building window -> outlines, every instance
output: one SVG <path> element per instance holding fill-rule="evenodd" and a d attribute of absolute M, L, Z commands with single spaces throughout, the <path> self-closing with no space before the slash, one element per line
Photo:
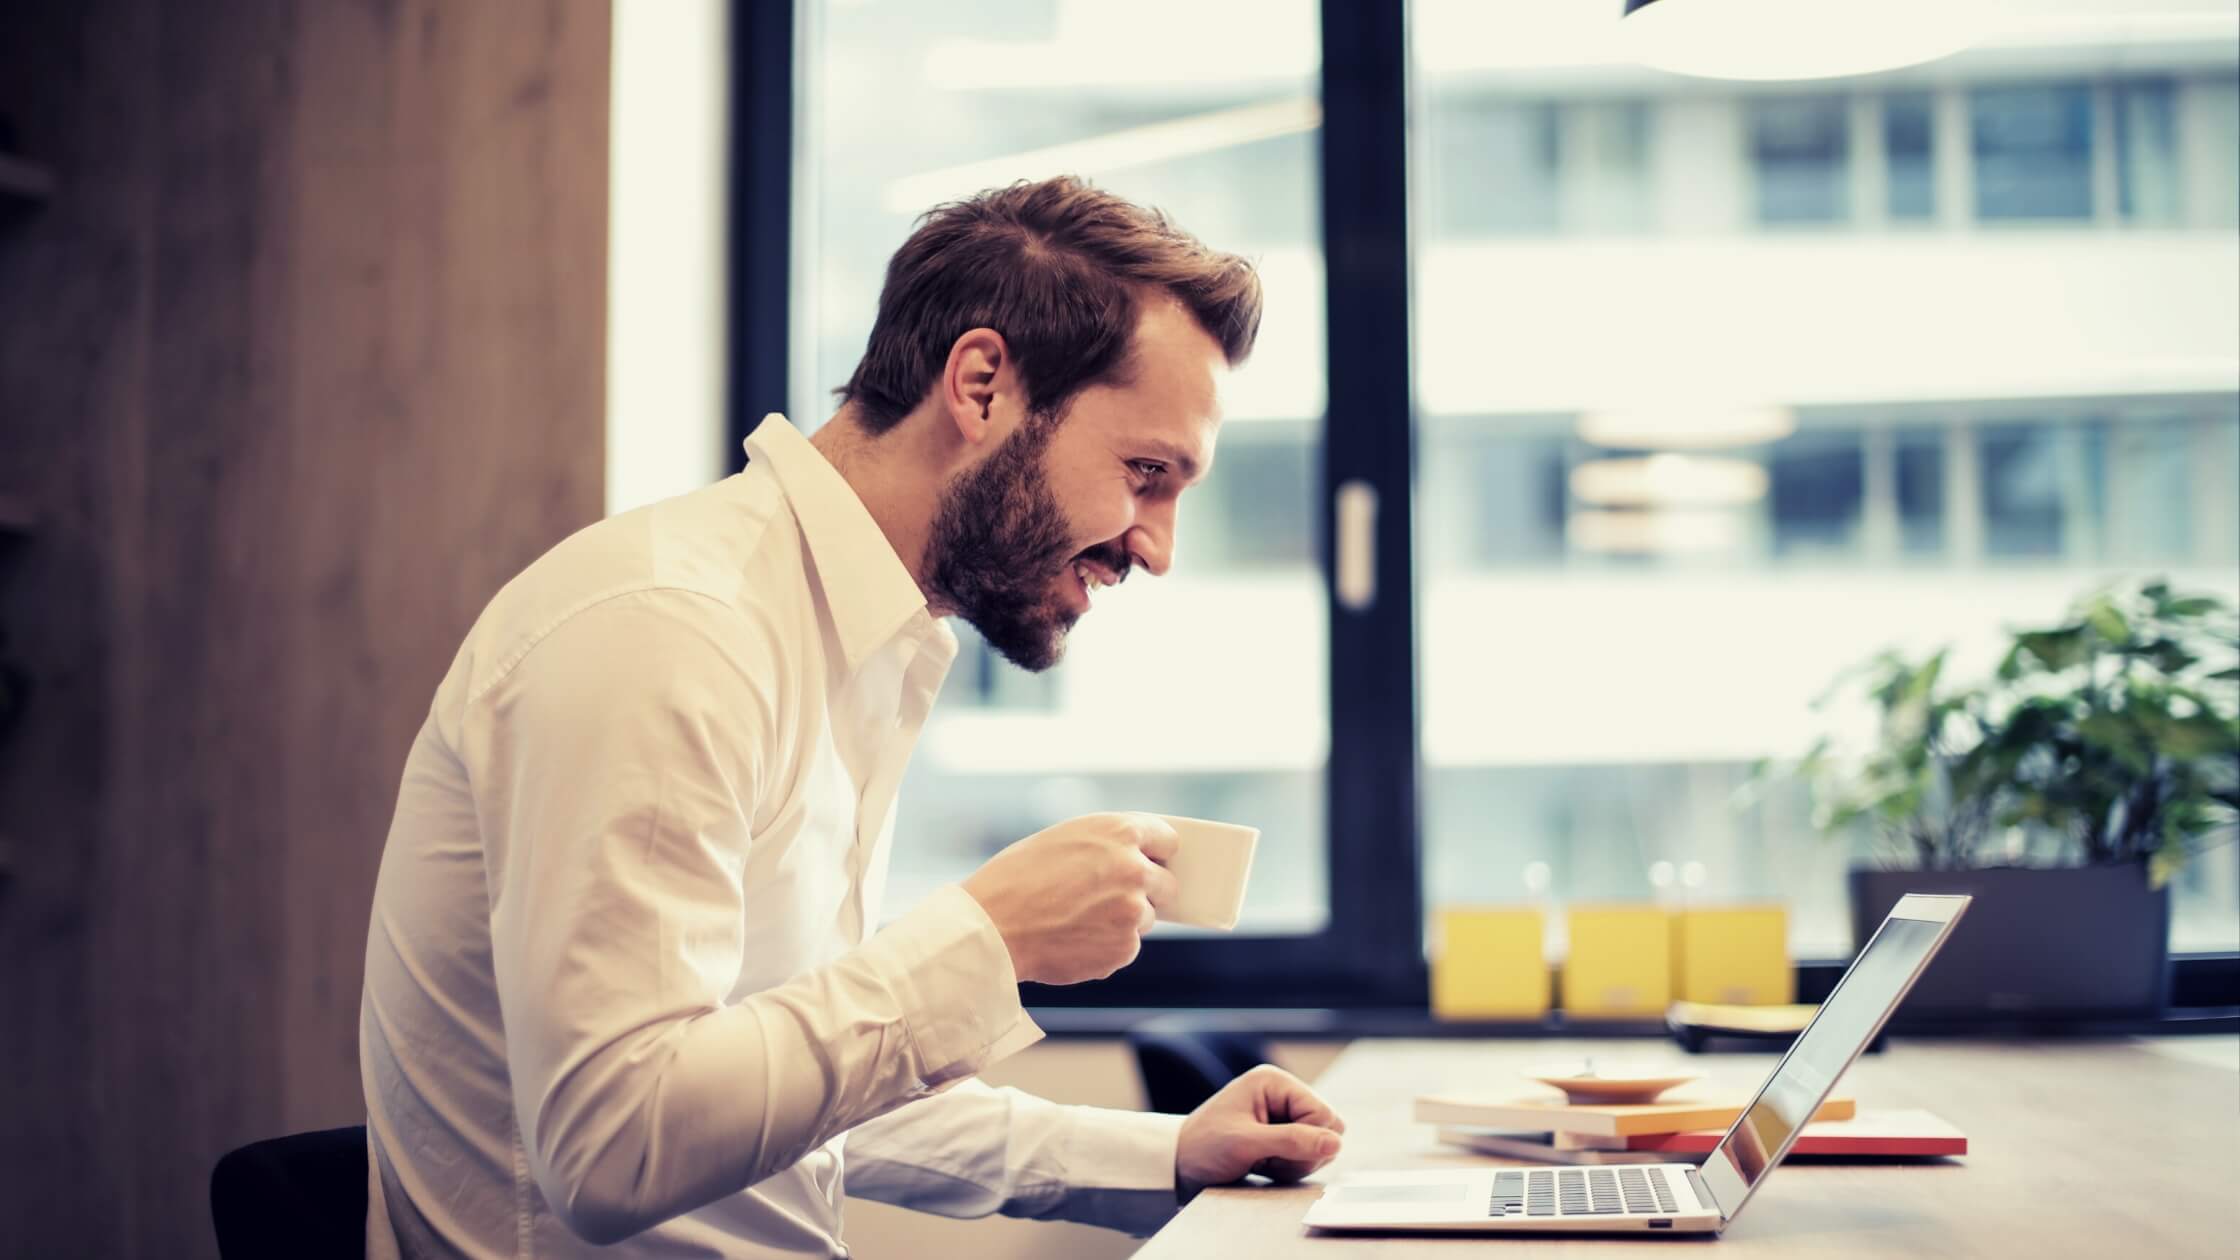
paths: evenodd
<path fill-rule="evenodd" d="M 2164 79 L 2121 83 L 2111 89 L 2116 163 L 2118 213 L 2125 222 L 2156 225 L 2176 223 L 2181 213 L 2172 84 Z"/>
<path fill-rule="evenodd" d="M 1886 169 L 1886 215 L 1894 222 L 1933 220 L 1936 213 L 1936 193 L 1933 133 L 1934 101 L 1928 92 L 1911 92 L 1890 95 L 1882 101 L 1882 144 Z"/>
<path fill-rule="evenodd" d="M 1813 224 L 1842 222 L 1850 219 L 1850 157 L 1848 104 L 1842 97 L 1751 101 L 1749 107 L 1750 156 L 1756 181 L 1758 222 L 1768 224 Z"/>
<path fill-rule="evenodd" d="M 2086 220 L 2092 217 L 2092 97 L 2084 85 L 1981 88 L 1969 96 L 1977 219 L 1985 221 Z"/>

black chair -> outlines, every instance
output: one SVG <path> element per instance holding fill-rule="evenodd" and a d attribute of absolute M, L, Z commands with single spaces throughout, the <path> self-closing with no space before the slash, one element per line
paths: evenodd
<path fill-rule="evenodd" d="M 1272 1062 L 1265 1039 L 1257 1035 L 1223 1028 L 1215 1021 L 1183 1016 L 1158 1016 L 1133 1026 L 1128 1032 L 1151 1111 L 1187 1115 L 1230 1081 L 1259 1064 Z"/>
<path fill-rule="evenodd" d="M 223 1155 L 213 1171 L 210 1190 L 213 1221 L 221 1260 L 364 1260 L 368 1194 L 367 1129 L 361 1125 L 291 1135 L 250 1144 Z"/>

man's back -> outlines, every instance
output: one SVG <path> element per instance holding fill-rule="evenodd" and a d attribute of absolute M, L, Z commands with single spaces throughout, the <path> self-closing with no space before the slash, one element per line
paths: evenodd
<path fill-rule="evenodd" d="M 764 683 L 769 720 L 795 722 L 793 748 L 824 743 L 822 704 L 799 694 L 804 680 L 822 680 L 826 646 L 811 599 L 800 530 L 770 474 L 760 466 L 702 491 L 599 523 L 569 537 L 496 596 L 462 645 L 409 755 L 374 902 L 361 1023 L 361 1062 L 376 1167 L 374 1245 L 380 1255 L 384 1214 L 406 1252 L 555 1256 L 590 1250 L 549 1209 L 530 1172 L 520 1116 L 536 1103 L 515 1097 L 492 933 L 493 912 L 513 884 L 550 883 L 569 874 L 537 870 L 536 838 L 489 816 L 494 800 L 540 796 L 544 769 L 498 747 L 509 685 L 530 669 L 540 697 L 570 686 L 587 668 L 641 676 L 649 688 L 694 686 L 691 665 L 644 658 L 649 646 L 680 636 L 705 642 L 710 655 Z M 749 902 L 735 938 L 719 929 L 704 941 L 652 939 L 671 947 L 645 965 L 699 967 L 731 997 L 767 988 L 826 962 L 855 941 L 837 929 L 852 926 L 854 792 L 822 792 L 820 800 L 756 800 L 746 807 L 755 832 L 700 836 L 709 860 L 732 866 Z M 782 1243 L 787 1251 L 824 1254 L 840 1191 L 838 1139 L 749 1191 L 728 1196 L 639 1236 L 650 1252 L 691 1254 L 699 1247 L 734 1254 L 742 1235 Z M 752 765 L 746 756 L 707 769 L 724 781 L 793 782 L 792 767 Z M 617 812 L 657 805 L 662 785 L 618 781 L 607 798 Z M 720 749 L 755 743 L 744 729 L 709 744 Z M 614 960 L 607 973 L 618 987 L 629 983 L 628 960 Z M 643 765 L 614 764 L 618 780 L 643 773 Z M 633 738 L 631 731 L 584 732 L 583 738 Z"/>

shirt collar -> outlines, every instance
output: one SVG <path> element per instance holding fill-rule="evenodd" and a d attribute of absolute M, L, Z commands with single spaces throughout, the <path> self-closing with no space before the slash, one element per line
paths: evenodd
<path fill-rule="evenodd" d="M 762 419 L 743 445 L 751 461 L 765 462 L 774 473 L 799 522 L 850 673 L 928 609 L 924 595 L 883 532 L 853 489 L 807 438 L 776 412 Z"/>

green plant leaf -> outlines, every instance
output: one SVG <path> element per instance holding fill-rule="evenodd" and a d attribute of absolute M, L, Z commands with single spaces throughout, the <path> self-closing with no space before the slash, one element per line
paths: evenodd
<path fill-rule="evenodd" d="M 2207 757 L 2240 755 L 2240 734 L 2227 722 L 2211 714 L 2198 712 L 2181 718 L 2164 713 L 2142 714 L 2142 724 L 2150 734 L 2155 751 L 2172 760 L 2188 762 Z"/>
<path fill-rule="evenodd" d="M 2131 638 L 2131 627 L 2110 598 L 2102 594 L 2088 602 L 2084 616 L 2085 623 L 2103 640 L 2112 644 L 2123 644 Z"/>
<path fill-rule="evenodd" d="M 2082 663 L 2089 654 L 2083 626 L 2071 626 L 2056 630 L 2019 632 L 2015 637 L 2018 649 L 2039 661 L 2046 669 L 2058 672 Z"/>
<path fill-rule="evenodd" d="M 2178 874 L 2182 871 L 2188 859 L 2183 852 L 2173 854 L 2165 847 L 2150 855 L 2148 862 L 2148 872 L 2150 887 L 2155 890 L 2163 889 Z"/>
<path fill-rule="evenodd" d="M 2224 606 L 2223 600 L 2210 596 L 2190 596 L 2170 600 L 2165 604 L 2159 605 L 2157 611 L 2161 616 L 2176 618 L 2192 618 L 2205 616 L 2221 610 Z"/>
<path fill-rule="evenodd" d="M 2178 675 L 2198 662 L 2199 658 L 2175 640 L 2162 639 L 2125 650 L 2124 655 L 2148 661 L 2164 674 Z"/>

